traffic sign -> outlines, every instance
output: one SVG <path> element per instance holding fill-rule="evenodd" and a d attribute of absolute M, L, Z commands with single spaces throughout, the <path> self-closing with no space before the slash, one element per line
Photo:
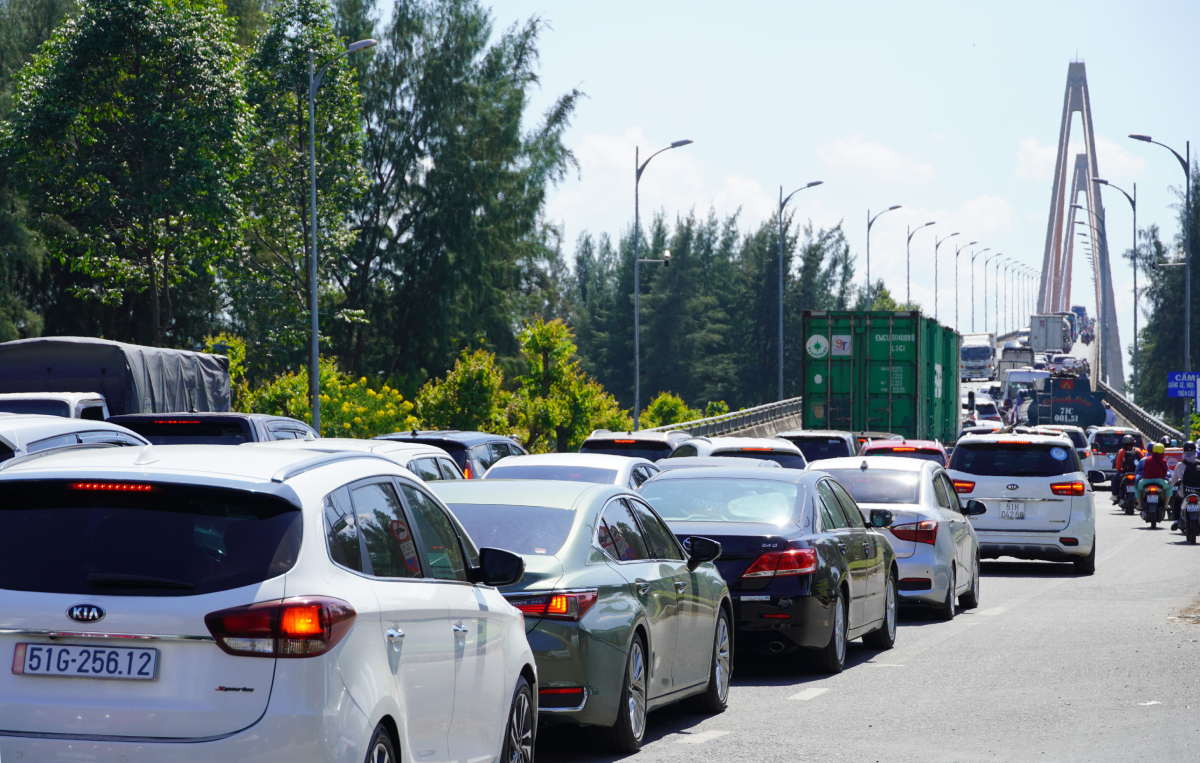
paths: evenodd
<path fill-rule="evenodd" d="M 1168 372 L 1167 397 L 1176 398 L 1196 398 L 1200 389 L 1200 372 Z"/>

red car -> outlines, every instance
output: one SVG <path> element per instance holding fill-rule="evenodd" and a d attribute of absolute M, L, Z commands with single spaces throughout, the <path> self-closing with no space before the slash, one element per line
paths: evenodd
<path fill-rule="evenodd" d="M 887 456 L 908 457 L 937 462 L 945 467 L 948 463 L 948 456 L 942 445 L 935 441 L 898 439 L 900 440 L 875 440 L 863 445 L 860 454 L 866 456 Z"/>

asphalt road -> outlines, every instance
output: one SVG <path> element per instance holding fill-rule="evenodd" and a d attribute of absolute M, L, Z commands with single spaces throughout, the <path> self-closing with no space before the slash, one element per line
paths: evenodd
<path fill-rule="evenodd" d="M 672 706 L 652 713 L 639 763 L 686 761 L 921 761 L 1200 761 L 1200 545 L 1188 546 L 1182 536 L 1112 510 L 1107 491 L 1095 495 L 1098 512 L 1098 569 L 1093 577 L 1077 577 L 1070 565 L 1002 560 L 983 563 L 980 607 L 949 622 L 935 622 L 919 612 L 903 612 L 895 649 L 876 653 L 855 642 L 849 650 L 847 671 L 832 677 L 808 674 L 782 660 L 737 663 L 728 711 L 715 717 L 696 716 Z M 573 729 L 552 729 L 543 733 L 537 752 L 540 763 L 619 760 L 597 753 L 590 738 Z"/>

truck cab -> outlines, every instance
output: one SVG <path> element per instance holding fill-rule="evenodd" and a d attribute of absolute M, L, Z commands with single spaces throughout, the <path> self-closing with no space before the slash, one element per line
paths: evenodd
<path fill-rule="evenodd" d="M 109 413 L 106 401 L 103 395 L 95 393 L 49 392 L 31 392 L 0 394 L 0 413 L 47 415 L 96 421 L 106 421 Z"/>

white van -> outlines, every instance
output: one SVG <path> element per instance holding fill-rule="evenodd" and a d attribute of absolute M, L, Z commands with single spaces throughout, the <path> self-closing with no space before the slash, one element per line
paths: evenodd
<path fill-rule="evenodd" d="M 0 394 L 0 413 L 47 415 L 98 421 L 103 421 L 110 417 L 105 398 L 97 393 L 31 392 L 29 393 L 10 393 Z"/>

